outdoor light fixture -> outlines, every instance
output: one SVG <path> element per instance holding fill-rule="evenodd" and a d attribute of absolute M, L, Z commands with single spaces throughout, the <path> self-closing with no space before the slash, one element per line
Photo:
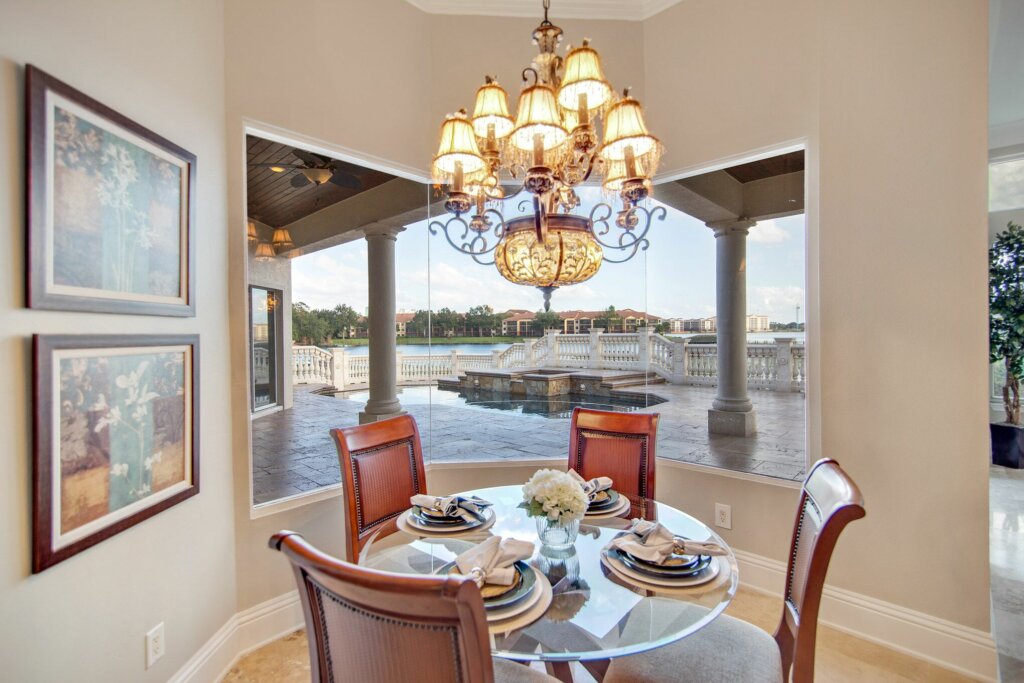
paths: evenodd
<path fill-rule="evenodd" d="M 604 76 L 600 56 L 587 39 L 563 58 L 556 53 L 564 32 L 548 20 L 549 0 L 543 0 L 544 19 L 532 36 L 540 52 L 523 72 L 523 85 L 514 119 L 510 112 L 507 92 L 489 75 L 477 91 L 472 117 L 464 109 L 447 116 L 441 126 L 438 150 L 431 167 L 435 184 L 447 186 L 445 208 L 454 216 L 429 222 L 431 235 L 442 229 L 451 246 L 482 264 L 493 264 L 509 282 L 541 288 L 546 311 L 550 309 L 550 294 L 557 288 L 586 281 L 597 273 L 603 261 L 622 263 L 650 245 L 646 237 L 653 218 L 664 220 L 666 212 L 662 206 L 649 210 L 640 204 L 651 195 L 652 179 L 664 148 L 647 129 L 641 104 L 625 90 L 619 97 Z M 571 213 L 581 204 L 574 187 L 599 177 L 604 191 L 622 202 L 617 212 L 611 203 L 599 203 L 585 216 Z M 518 202 L 519 210 L 533 213 L 506 220 L 501 208 L 506 195 L 502 180 L 521 184 L 512 196 L 525 191 L 531 196 Z M 610 259 L 608 251 L 622 254 Z"/>
<path fill-rule="evenodd" d="M 272 244 L 275 250 L 279 251 L 293 248 L 295 246 L 287 228 L 276 228 L 273 233 L 272 240 Z"/>
<path fill-rule="evenodd" d="M 263 262 L 269 261 L 275 257 L 275 253 L 273 247 L 270 242 L 264 241 L 260 241 L 257 245 L 254 256 L 255 260 Z"/>

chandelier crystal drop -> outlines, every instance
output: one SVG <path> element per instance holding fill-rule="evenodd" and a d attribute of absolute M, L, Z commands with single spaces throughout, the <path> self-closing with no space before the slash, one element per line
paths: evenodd
<path fill-rule="evenodd" d="M 432 164 L 432 176 L 436 186 L 445 186 L 447 219 L 429 222 L 430 234 L 443 233 L 451 246 L 482 264 L 493 265 L 508 282 L 541 288 L 547 311 L 553 290 L 591 279 L 604 261 L 621 264 L 649 246 L 647 235 L 653 219 L 664 220 L 664 207 L 647 208 L 641 204 L 651 195 L 653 178 L 663 150 L 660 141 L 648 131 L 641 103 L 625 90 L 619 97 L 605 77 L 599 53 L 584 39 L 582 44 L 558 55 L 564 32 L 548 20 L 549 0 L 543 0 L 544 19 L 531 35 L 539 51 L 522 74 L 522 86 L 514 117 L 510 111 L 508 94 L 494 76 L 486 76 L 476 95 L 471 117 L 464 109 L 447 116 L 442 124 L 438 148 Z M 600 185 L 609 197 L 609 203 L 599 203 L 586 215 L 577 214 L 581 203 L 575 187 L 591 182 Z M 515 204 L 528 214 L 506 220 L 501 203 L 522 193 L 528 196 Z"/>

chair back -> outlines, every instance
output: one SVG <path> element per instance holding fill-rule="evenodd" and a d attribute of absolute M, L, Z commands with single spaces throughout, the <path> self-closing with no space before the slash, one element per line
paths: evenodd
<path fill-rule="evenodd" d="M 656 435 L 659 415 L 655 413 L 601 411 L 576 407 L 572 414 L 569 450 L 569 467 L 587 479 L 602 476 L 612 477 L 615 490 L 628 495 L 655 498 L 655 473 Z"/>
<path fill-rule="evenodd" d="M 866 516 L 863 497 L 858 487 L 833 459 L 822 459 L 815 463 L 808 474 L 802 487 L 792 540 L 784 597 L 782 618 L 774 636 L 782 654 L 783 674 L 785 681 L 792 666 L 792 682 L 797 683 L 813 681 L 817 622 L 823 586 L 832 553 L 839 535 L 850 522 Z"/>
<path fill-rule="evenodd" d="M 282 551 L 292 563 L 304 612 L 313 682 L 318 683 L 405 683 L 418 680 L 493 683 L 493 670 L 485 613 L 480 592 L 473 582 L 460 577 L 412 576 L 378 571 L 353 565 L 320 552 L 295 532 L 281 531 L 270 539 L 270 548 Z"/>
<path fill-rule="evenodd" d="M 413 495 L 426 492 L 426 481 L 419 432 L 414 418 L 407 414 L 393 418 L 352 427 L 330 430 L 338 451 L 345 500 L 346 532 L 346 560 L 355 563 L 370 534 L 378 528 L 410 507 L 409 499 Z"/>

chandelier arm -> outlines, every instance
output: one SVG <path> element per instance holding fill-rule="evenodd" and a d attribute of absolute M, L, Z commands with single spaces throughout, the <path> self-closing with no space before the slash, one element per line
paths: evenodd
<path fill-rule="evenodd" d="M 589 217 L 593 226 L 596 227 L 599 223 L 604 225 L 604 229 L 599 234 L 595 228 L 593 231 L 595 238 L 601 244 L 603 244 L 597 236 L 600 235 L 607 235 L 610 231 L 611 227 L 608 221 L 613 212 L 612 206 L 604 201 L 595 205 L 591 211 Z M 601 217 L 595 217 L 602 208 L 606 211 L 605 215 Z"/>
<path fill-rule="evenodd" d="M 620 252 L 627 252 L 627 255 L 620 259 L 609 258 L 606 254 L 603 259 L 610 263 L 623 263 L 633 258 L 638 251 L 646 251 L 649 246 L 649 241 L 646 237 L 655 218 L 663 221 L 667 214 L 665 207 L 657 206 L 653 210 L 649 210 L 644 207 L 633 207 L 632 211 L 642 213 L 644 217 L 643 226 L 638 230 L 623 230 L 618 239 L 618 244 L 603 242 L 595 231 L 594 238 L 602 247 Z M 595 207 L 594 212 L 602 205 L 600 204 Z M 602 221 L 607 225 L 607 217 Z M 606 234 L 608 230 L 599 234 Z"/>
<path fill-rule="evenodd" d="M 453 248 L 460 252 L 474 257 L 488 253 L 494 250 L 500 240 L 496 241 L 494 245 L 489 247 L 486 238 L 481 234 L 477 234 L 470 242 L 463 241 L 461 245 L 452 239 L 450 232 L 453 226 L 461 225 L 463 229 L 462 235 L 457 238 L 464 241 L 471 230 L 465 220 L 458 216 L 453 216 L 443 223 L 439 221 L 431 221 L 428 225 L 429 232 L 433 235 L 438 234 L 438 230 L 442 230 L 447 241 Z M 475 245 L 479 242 L 479 248 Z"/>

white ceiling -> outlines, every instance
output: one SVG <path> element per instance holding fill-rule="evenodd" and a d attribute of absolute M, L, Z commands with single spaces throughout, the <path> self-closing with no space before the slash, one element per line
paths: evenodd
<path fill-rule="evenodd" d="M 645 20 L 682 0 L 551 0 L 550 19 L 567 18 L 627 20 Z M 406 0 L 411 4 L 426 12 L 440 14 L 477 15 L 543 18 L 542 0 Z"/>
<path fill-rule="evenodd" d="M 1024 143 L 1024 0 L 990 0 L 989 109 L 990 137 L 990 148 Z"/>

